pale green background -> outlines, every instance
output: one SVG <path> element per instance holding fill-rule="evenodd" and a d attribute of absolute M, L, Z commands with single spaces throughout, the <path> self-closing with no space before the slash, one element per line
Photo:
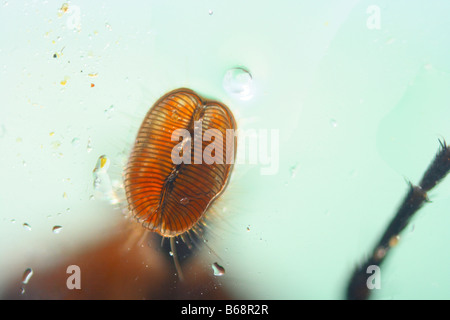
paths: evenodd
<path fill-rule="evenodd" d="M 25 268 L 42 266 L 87 243 L 105 235 L 122 213 L 107 202 L 89 199 L 93 192 L 92 171 L 99 156 L 105 153 L 115 164 L 110 171 L 112 178 L 120 180 L 121 166 L 131 146 L 142 117 L 154 101 L 167 91 L 184 86 L 226 103 L 234 113 L 241 129 L 278 129 L 280 135 L 278 175 L 261 176 L 258 165 L 236 166 L 231 185 L 216 207 L 222 214 L 208 240 L 227 272 L 221 282 L 238 298 L 296 299 L 311 298 L 340 299 L 353 267 L 372 247 L 406 192 L 408 180 L 417 183 L 439 146 L 438 138 L 450 138 L 450 53 L 448 16 L 450 5 L 449 1 L 192 1 L 73 1 L 69 4 L 80 9 L 80 31 L 70 29 L 71 12 L 57 17 L 63 1 L 1 1 L 0 6 L 0 178 L 0 290 L 9 279 L 19 279 Z M 429 194 L 432 202 L 420 211 L 382 269 L 382 288 L 373 299 L 450 298 L 450 232 L 450 177 Z M 250 70 L 254 80 L 255 96 L 247 102 L 228 96 L 221 84 L 226 69 L 241 65 Z M 371 31 L 366 25 L 369 5 L 380 7 L 381 29 Z M 218 259 L 204 253 L 205 266 Z M 64 226 L 60 234 L 52 234 L 53 225 Z M 56 59 L 52 56 L 63 48 L 63 55 Z M 31 227 L 31 232 L 21 227 L 26 221 Z M 96 79 L 89 78 L 88 73 L 99 73 Z M 67 85 L 59 84 L 67 76 Z M 93 149 L 88 153 L 88 139 Z"/>

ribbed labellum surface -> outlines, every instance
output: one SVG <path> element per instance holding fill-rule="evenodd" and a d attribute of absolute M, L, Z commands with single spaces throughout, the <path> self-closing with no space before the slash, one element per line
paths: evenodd
<path fill-rule="evenodd" d="M 228 182 L 235 158 L 236 138 L 235 134 L 236 124 L 231 111 L 224 105 L 218 102 L 205 100 L 189 89 L 181 88 L 168 93 L 158 100 L 147 113 L 140 128 L 125 171 L 125 189 L 130 211 L 147 228 L 167 237 L 177 236 L 193 228 L 202 218 L 213 201 L 222 193 Z"/>

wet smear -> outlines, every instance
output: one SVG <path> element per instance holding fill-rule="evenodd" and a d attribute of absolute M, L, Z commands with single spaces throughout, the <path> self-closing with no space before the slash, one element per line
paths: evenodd
<path fill-rule="evenodd" d="M 112 204 L 117 204 L 119 201 L 115 191 L 108 172 L 110 165 L 110 159 L 105 155 L 103 155 L 98 158 L 95 168 L 93 170 L 93 182 L 94 194 L 95 198 L 99 199 L 108 200 Z"/>

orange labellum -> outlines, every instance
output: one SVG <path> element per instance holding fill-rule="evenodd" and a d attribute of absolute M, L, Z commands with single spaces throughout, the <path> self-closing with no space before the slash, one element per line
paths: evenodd
<path fill-rule="evenodd" d="M 140 128 L 125 171 L 124 184 L 130 212 L 145 227 L 165 237 L 175 237 L 192 229 L 201 221 L 210 206 L 226 187 L 233 167 L 236 144 L 236 135 L 229 139 L 228 132 L 236 130 L 236 124 L 233 116 L 228 107 L 221 103 L 204 99 L 189 89 L 182 88 L 167 93 L 154 104 L 145 117 Z M 215 147 L 214 153 L 224 156 L 223 161 L 205 161 L 202 156 L 206 150 L 210 151 L 213 140 Z M 180 136 L 173 140 L 173 135 L 177 128 L 189 133 L 191 138 L 180 143 Z M 174 150 L 179 154 L 188 154 L 191 161 L 178 163 L 173 161 Z M 195 143 L 195 132 L 201 132 L 203 139 L 199 144 Z M 232 154 L 232 161 L 226 161 L 225 155 Z M 210 129 L 219 134 L 211 138 Z M 183 145 L 183 151 L 179 150 L 179 145 Z"/>

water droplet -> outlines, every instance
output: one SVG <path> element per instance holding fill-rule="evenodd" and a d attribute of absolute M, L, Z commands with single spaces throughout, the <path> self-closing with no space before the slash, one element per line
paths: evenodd
<path fill-rule="evenodd" d="M 63 198 L 66 199 L 68 198 L 68 196 L 66 192 L 63 193 Z"/>
<path fill-rule="evenodd" d="M 335 119 L 331 119 L 330 121 L 330 125 L 334 128 L 338 127 L 336 126 L 338 125 L 336 120 Z"/>
<path fill-rule="evenodd" d="M 208 12 L 208 13 L 210 16 L 213 15 L 213 10 L 210 9 Z"/>
<path fill-rule="evenodd" d="M 23 223 L 23 228 L 28 231 L 31 231 L 31 226 L 27 223 Z"/>
<path fill-rule="evenodd" d="M 249 71 L 240 67 L 236 67 L 238 68 L 233 68 L 228 70 L 225 74 L 223 81 L 223 86 L 226 92 L 232 96 L 242 100 L 247 100 L 251 99 L 253 95 L 252 80 L 252 76 Z"/>
<path fill-rule="evenodd" d="M 189 198 L 185 197 L 180 200 L 180 204 L 182 204 L 183 206 L 187 206 L 185 205 L 189 204 Z"/>
<path fill-rule="evenodd" d="M 87 151 L 88 153 L 92 151 L 92 143 L 90 137 L 88 139 L 87 147 Z"/>
<path fill-rule="evenodd" d="M 27 284 L 30 279 L 31 278 L 33 274 L 33 270 L 31 268 L 27 268 L 24 272 L 22 278 L 22 282 L 23 284 Z"/>
<path fill-rule="evenodd" d="M 53 149 L 57 149 L 61 146 L 61 142 L 59 141 L 53 141 L 51 144 L 51 145 Z"/>
<path fill-rule="evenodd" d="M 173 252 L 171 251 L 169 251 L 169 255 L 172 256 L 173 256 Z"/>
<path fill-rule="evenodd" d="M 112 114 L 114 111 L 114 106 L 112 105 L 110 105 L 104 112 L 108 120 L 110 120 L 112 116 Z"/>
<path fill-rule="evenodd" d="M 251 231 L 250 230 L 250 225 L 248 225 L 246 229 L 247 229 L 247 232 Z"/>
<path fill-rule="evenodd" d="M 216 262 L 212 264 L 212 268 L 214 272 L 214 276 L 223 276 L 225 273 L 225 269 Z"/>
<path fill-rule="evenodd" d="M 72 139 L 71 143 L 73 147 L 78 147 L 80 143 L 80 139 L 75 137 L 75 138 Z"/>
<path fill-rule="evenodd" d="M 62 226 L 57 225 L 52 228 L 52 232 L 55 234 L 59 234 L 61 232 Z"/>
<path fill-rule="evenodd" d="M 293 179 L 294 179 L 297 173 L 298 167 L 298 163 L 297 163 L 291 167 L 290 170 L 290 178 Z"/>

